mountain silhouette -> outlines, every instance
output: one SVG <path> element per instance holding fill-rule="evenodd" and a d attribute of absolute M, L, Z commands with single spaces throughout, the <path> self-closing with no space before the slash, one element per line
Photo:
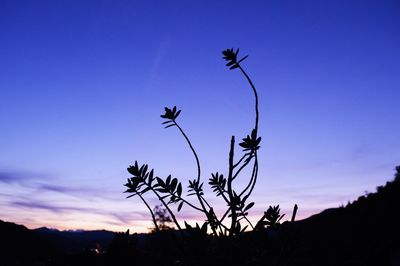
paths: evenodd
<path fill-rule="evenodd" d="M 293 257 L 299 265 L 303 261 L 317 265 L 352 265 L 400 265 L 400 233 L 398 215 L 400 208 L 400 167 L 397 167 L 395 177 L 393 181 L 387 182 L 385 186 L 378 186 L 376 193 L 367 193 L 345 207 L 328 209 L 318 214 L 301 221 L 295 223 L 293 238 Z"/>

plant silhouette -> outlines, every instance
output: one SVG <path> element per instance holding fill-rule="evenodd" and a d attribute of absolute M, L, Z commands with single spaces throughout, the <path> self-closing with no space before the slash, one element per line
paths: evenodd
<path fill-rule="evenodd" d="M 232 48 L 222 52 L 227 67 L 231 70 L 239 70 L 248 82 L 254 95 L 254 109 L 255 119 L 254 126 L 246 137 L 239 143 L 242 153 L 239 159 L 235 159 L 235 136 L 231 137 L 230 143 L 228 172 L 225 176 L 218 172 L 212 173 L 208 182 L 216 196 L 221 198 L 228 206 L 226 211 L 221 217 L 217 217 L 213 207 L 209 204 L 204 193 L 200 160 L 194 146 L 178 121 L 181 111 L 175 106 L 171 108 L 165 107 L 165 112 L 160 116 L 164 120 L 162 124 L 167 128 L 175 127 L 183 137 L 191 150 L 195 159 L 197 167 L 197 177 L 189 182 L 185 197 L 182 182 L 170 175 L 163 179 L 155 175 L 154 170 L 149 168 L 147 164 L 139 165 L 137 161 L 126 169 L 132 175 L 126 182 L 128 197 L 137 196 L 141 199 L 151 214 L 154 225 L 154 231 L 160 231 L 161 229 L 157 222 L 156 212 L 152 210 L 144 195 L 151 192 L 156 196 L 176 227 L 182 235 L 195 231 L 207 233 L 209 228 L 212 235 L 222 237 L 233 237 L 239 235 L 247 229 L 258 230 L 268 228 L 276 228 L 283 217 L 280 213 L 279 205 L 274 207 L 269 207 L 255 226 L 248 218 L 249 210 L 256 204 L 248 199 L 252 193 L 257 182 L 258 174 L 258 152 L 260 148 L 261 138 L 258 134 L 259 118 L 259 103 L 257 90 L 249 76 L 244 69 L 241 64 L 248 56 L 238 59 L 239 51 Z M 204 224 L 192 226 L 184 222 L 186 230 L 183 230 L 175 215 L 173 208 L 174 204 L 177 212 L 180 212 L 183 206 L 188 206 L 204 215 Z M 251 173 L 246 186 L 242 189 L 235 188 L 234 181 L 247 167 L 251 167 Z M 195 197 L 197 203 L 193 203 L 189 198 Z M 296 217 L 294 211 L 292 220 Z"/>

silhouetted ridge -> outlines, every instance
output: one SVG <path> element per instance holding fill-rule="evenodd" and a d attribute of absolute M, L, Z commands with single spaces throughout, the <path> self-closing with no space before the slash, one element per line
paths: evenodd
<path fill-rule="evenodd" d="M 352 265 L 398 265 L 391 261 L 400 262 L 400 234 L 398 218 L 398 211 L 400 207 L 400 168 L 398 165 L 394 180 L 386 183 L 386 185 L 377 187 L 377 191 L 360 197 L 355 201 L 344 207 L 326 210 L 309 218 L 296 223 L 295 243 L 296 257 L 303 258 L 316 263 L 325 263 L 319 265 L 326 265 L 326 259 L 332 260 L 330 265 L 340 265 L 334 263 L 354 263 Z"/>

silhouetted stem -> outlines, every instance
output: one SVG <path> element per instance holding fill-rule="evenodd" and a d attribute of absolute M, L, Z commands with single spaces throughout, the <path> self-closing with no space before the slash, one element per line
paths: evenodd
<path fill-rule="evenodd" d="M 199 159 L 197 154 L 191 142 L 188 137 L 183 130 L 175 120 L 173 120 L 174 123 L 186 140 L 195 157 L 197 165 L 197 184 L 200 184 L 201 169 Z M 203 199 L 198 191 L 196 189 L 196 194 L 203 210 L 206 215 L 206 217 L 208 213 L 203 202 Z M 215 235 L 217 235 L 214 227 L 212 227 L 212 229 Z M 207 204 L 209 207 L 208 203 Z"/>
<path fill-rule="evenodd" d="M 171 195 L 173 195 L 184 202 L 186 204 L 194 209 L 195 209 L 201 212 L 205 212 L 202 209 L 192 204 L 183 198 L 174 193 L 171 193 Z"/>
<path fill-rule="evenodd" d="M 235 137 L 233 136 L 232 135 L 231 140 L 229 156 L 229 170 L 227 182 L 227 186 L 229 198 L 231 214 L 231 225 L 230 230 L 231 228 L 230 235 L 234 234 L 233 233 L 234 229 L 236 225 L 237 216 L 234 204 L 235 204 L 235 201 L 232 187 L 233 173 L 233 165 L 234 149 Z"/>
<path fill-rule="evenodd" d="M 256 153 L 255 158 L 255 160 L 253 169 L 255 169 L 254 180 L 252 185 L 246 197 L 247 198 L 252 192 L 255 186 L 257 180 L 258 172 L 258 158 Z"/>
<path fill-rule="evenodd" d="M 201 198 L 208 207 L 211 208 L 211 206 L 206 200 L 203 196 L 200 196 Z"/>
<path fill-rule="evenodd" d="M 259 118 L 258 101 L 258 95 L 255 87 L 252 81 L 248 75 L 240 65 L 239 63 L 238 66 L 241 71 L 246 78 L 253 90 L 255 98 L 255 111 L 256 115 L 255 124 L 255 128 L 256 134 L 258 131 L 258 124 Z"/>
<path fill-rule="evenodd" d="M 240 172 L 250 163 L 250 160 L 249 160 L 245 162 L 238 170 L 233 176 L 233 180 L 237 177 Z"/>
<path fill-rule="evenodd" d="M 244 218 L 248 223 L 251 227 L 253 230 L 254 228 L 254 227 L 250 221 L 246 216 L 243 216 Z"/>
<path fill-rule="evenodd" d="M 195 150 L 192 145 L 192 144 L 187 136 L 180 126 L 177 124 L 175 120 L 173 120 L 173 121 L 179 130 L 186 140 L 195 157 L 197 165 L 197 182 L 199 183 L 200 181 L 201 171 L 199 159 L 197 154 Z"/>
<path fill-rule="evenodd" d="M 259 119 L 258 100 L 258 94 L 256 89 L 252 81 L 248 75 L 245 71 L 240 65 L 241 64 L 237 64 L 238 67 L 243 74 L 246 78 L 252 89 L 255 97 L 255 116 L 256 114 L 255 123 L 255 127 L 254 129 L 256 133 L 256 136 L 258 136 L 258 123 Z M 250 189 L 248 193 L 245 198 L 247 198 L 252 192 L 256 183 L 257 179 L 258 172 L 258 168 L 257 151 L 255 151 L 255 162 L 254 160 L 252 175 L 250 181 L 244 190 L 240 194 L 241 197 L 250 187 Z M 235 175 L 234 179 L 237 175 L 244 167 L 242 166 Z"/>
<path fill-rule="evenodd" d="M 229 207 L 222 217 L 220 221 L 222 224 L 223 221 L 226 217 L 230 210 L 230 209 Z"/>
<path fill-rule="evenodd" d="M 141 199 L 148 209 L 151 214 L 154 225 L 155 225 L 156 231 L 160 231 L 159 227 L 158 226 L 156 221 L 155 216 L 151 208 L 146 201 L 139 192 L 138 194 L 137 192 L 137 194 Z"/>
<path fill-rule="evenodd" d="M 294 206 L 294 207 L 292 215 L 291 222 L 294 222 L 295 220 L 295 218 L 297 213 L 298 207 L 296 203 Z"/>
<path fill-rule="evenodd" d="M 253 167 L 252 175 L 250 180 L 248 184 L 244 190 L 238 195 L 241 196 L 250 188 L 250 189 L 246 196 L 245 195 L 246 200 L 252 192 L 252 191 L 254 188 L 256 181 L 258 173 L 258 160 L 257 153 L 255 153 L 255 159 Z"/>
<path fill-rule="evenodd" d="M 160 195 L 159 195 L 155 189 L 151 188 L 151 189 L 162 203 L 167 210 L 171 216 L 175 224 L 180 232 L 182 233 L 182 230 L 175 216 L 171 210 Z"/>
<path fill-rule="evenodd" d="M 247 152 L 246 155 L 245 153 L 237 163 L 233 165 L 233 168 L 236 168 L 243 160 L 247 155 L 249 155 Z"/>

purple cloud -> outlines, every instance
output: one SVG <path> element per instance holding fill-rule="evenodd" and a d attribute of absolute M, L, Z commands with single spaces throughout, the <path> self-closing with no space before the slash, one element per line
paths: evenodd
<path fill-rule="evenodd" d="M 28 180 L 37 179 L 41 179 L 46 178 L 46 176 L 42 174 L 27 172 L 21 172 L 5 171 L 1 171 L 0 169 L 0 182 L 7 183 L 23 183 Z"/>
<path fill-rule="evenodd" d="M 92 212 L 95 210 L 90 210 L 86 208 L 75 207 L 57 206 L 52 205 L 44 203 L 29 201 L 31 202 L 23 201 L 13 201 L 9 203 L 11 206 L 18 207 L 33 209 L 38 209 L 47 210 L 52 212 L 61 213 L 72 211 L 88 212 L 88 211 Z"/>

